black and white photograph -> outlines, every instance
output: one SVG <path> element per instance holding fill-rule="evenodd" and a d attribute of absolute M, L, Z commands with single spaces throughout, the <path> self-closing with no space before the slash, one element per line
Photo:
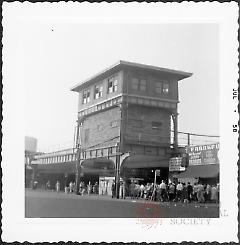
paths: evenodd
<path fill-rule="evenodd" d="M 3 178 L 3 231 L 6 241 L 112 241 L 164 242 L 183 241 L 237 241 L 237 168 L 238 107 L 237 30 L 238 6 L 233 3 L 229 5 L 214 3 L 190 4 L 187 11 L 183 4 L 173 6 L 154 3 L 143 4 L 103 3 L 96 4 L 84 3 L 22 3 L 16 2 L 3 4 L 3 110 Z M 29 230 L 28 235 L 10 229 L 10 225 Z M 206 237 L 200 237 L 199 230 L 206 231 Z M 8 215 L 13 216 L 12 221 L 5 220 Z M 229 35 L 223 35 L 224 30 L 229 31 Z M 175 238 L 170 235 L 179 231 Z M 233 227 L 228 232 L 225 227 Z"/>

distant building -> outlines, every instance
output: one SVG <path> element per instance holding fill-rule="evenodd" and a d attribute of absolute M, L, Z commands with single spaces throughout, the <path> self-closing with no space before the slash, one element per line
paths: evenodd
<path fill-rule="evenodd" d="M 29 187 L 31 186 L 32 172 L 33 171 L 31 165 L 30 167 L 31 162 L 34 158 L 35 153 L 36 155 L 37 149 L 37 139 L 33 137 L 25 136 L 25 187 Z"/>
<path fill-rule="evenodd" d="M 25 151 L 30 152 L 36 152 L 37 150 L 37 139 L 33 137 L 25 136 Z"/>

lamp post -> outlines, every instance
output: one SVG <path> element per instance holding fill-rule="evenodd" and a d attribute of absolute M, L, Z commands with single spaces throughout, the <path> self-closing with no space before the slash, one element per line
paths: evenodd
<path fill-rule="evenodd" d="M 119 199 L 119 195 L 120 183 L 120 168 L 119 170 L 120 166 L 120 147 L 119 143 L 116 143 L 116 169 L 115 181 L 116 185 L 115 187 L 116 191 L 116 198 Z"/>
<path fill-rule="evenodd" d="M 76 151 L 76 156 L 75 169 L 76 167 L 75 181 L 76 185 L 75 192 L 78 196 L 79 192 L 79 184 L 80 172 L 79 174 L 80 166 L 81 155 L 80 138 L 80 130 L 81 122 L 78 118 L 77 123 L 77 130 L 76 145 L 77 153 Z"/>

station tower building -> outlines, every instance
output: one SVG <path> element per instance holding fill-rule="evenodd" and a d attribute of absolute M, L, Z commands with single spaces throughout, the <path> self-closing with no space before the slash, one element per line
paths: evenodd
<path fill-rule="evenodd" d="M 82 152 L 92 151 L 102 149 L 112 149 L 117 146 L 120 157 L 119 162 L 115 161 L 117 171 L 121 177 L 130 178 L 138 178 L 147 181 L 152 181 L 154 169 L 161 169 L 161 178 L 167 180 L 169 159 L 172 157 L 172 153 L 177 149 L 178 115 L 178 81 L 191 77 L 191 73 L 147 65 L 124 61 L 121 60 L 117 63 L 92 77 L 74 86 L 71 90 L 77 92 L 79 96 L 78 105 L 78 123 L 79 129 L 77 133 L 77 139 L 76 143 L 80 148 Z M 174 141 L 171 143 L 171 125 L 173 125 L 174 137 Z"/>

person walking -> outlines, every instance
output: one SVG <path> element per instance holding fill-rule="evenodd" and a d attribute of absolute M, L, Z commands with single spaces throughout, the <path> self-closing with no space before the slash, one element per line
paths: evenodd
<path fill-rule="evenodd" d="M 199 203 L 203 203 L 205 201 L 204 198 L 204 188 L 202 184 L 200 182 L 198 185 L 197 195 L 197 199 Z"/>
<path fill-rule="evenodd" d="M 116 188 L 115 181 L 113 181 L 111 189 L 112 193 L 112 198 L 114 198 L 116 193 Z"/>
<path fill-rule="evenodd" d="M 192 199 L 193 188 L 191 184 L 189 183 L 191 182 L 188 182 L 187 189 L 187 198 L 190 203 Z"/>
<path fill-rule="evenodd" d="M 217 188 L 214 184 L 211 189 L 211 202 L 217 203 L 218 198 L 217 195 Z"/>
<path fill-rule="evenodd" d="M 193 188 L 193 196 L 192 194 L 193 198 L 192 196 L 193 201 L 197 202 L 197 197 L 198 187 L 196 183 L 194 183 Z"/>
<path fill-rule="evenodd" d="M 90 180 L 87 187 L 87 192 L 89 196 L 91 193 L 92 186 Z"/>
<path fill-rule="evenodd" d="M 211 198 L 211 186 L 208 184 L 207 184 L 205 192 L 206 192 L 206 202 L 209 202 Z"/>
<path fill-rule="evenodd" d="M 50 181 L 48 180 L 46 184 L 46 190 L 50 190 Z"/>
<path fill-rule="evenodd" d="M 56 191 L 59 192 L 60 192 L 60 182 L 58 180 L 56 183 Z"/>
<path fill-rule="evenodd" d="M 166 201 L 167 197 L 166 189 L 166 185 L 163 179 L 162 181 L 159 187 L 160 187 L 160 200 L 162 201 Z"/>
<path fill-rule="evenodd" d="M 188 194 L 187 187 L 185 183 L 181 184 L 183 185 L 182 197 L 181 201 L 184 203 L 188 203 Z"/>
<path fill-rule="evenodd" d="M 175 196 L 174 194 L 175 192 L 175 187 L 173 183 L 170 183 L 169 186 L 168 192 L 169 196 L 169 200 L 170 202 L 174 200 Z"/>
<path fill-rule="evenodd" d="M 181 182 L 178 182 L 176 189 L 176 193 L 177 191 L 176 196 L 176 200 L 178 201 L 182 199 L 182 196 L 183 186 Z"/>
<path fill-rule="evenodd" d="M 69 184 L 69 192 L 72 193 L 73 191 L 73 185 L 72 180 Z"/>

